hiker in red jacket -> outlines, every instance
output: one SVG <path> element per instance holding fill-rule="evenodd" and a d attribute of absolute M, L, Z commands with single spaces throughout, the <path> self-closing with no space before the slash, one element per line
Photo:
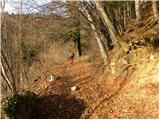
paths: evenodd
<path fill-rule="evenodd" d="M 69 57 L 70 64 L 73 64 L 74 60 L 74 53 L 72 52 L 70 52 Z"/>

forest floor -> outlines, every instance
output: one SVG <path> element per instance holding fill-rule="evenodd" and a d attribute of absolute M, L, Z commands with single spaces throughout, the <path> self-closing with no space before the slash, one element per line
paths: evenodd
<path fill-rule="evenodd" d="M 49 76 L 46 80 L 47 87 L 39 88 L 39 91 L 36 86 L 38 93 L 42 96 L 51 96 L 44 99 L 44 109 L 51 111 L 51 112 L 48 118 L 52 118 L 56 115 L 52 109 L 52 107 L 58 106 L 57 110 L 60 116 L 55 116 L 58 118 L 120 118 L 158 118 L 158 113 L 159 109 L 158 98 L 158 54 L 152 54 L 148 56 L 143 54 L 148 52 L 148 48 L 140 48 L 136 51 L 142 54 L 136 55 L 144 61 L 137 62 L 136 66 L 131 66 L 126 69 L 122 72 L 118 74 L 112 75 L 108 75 L 107 71 L 104 75 L 104 71 L 100 72 L 100 67 L 101 63 L 98 58 L 96 64 L 91 62 L 91 58 L 87 57 L 83 57 L 75 62 L 73 65 L 67 64 L 60 65 L 52 70 L 52 75 L 55 75 L 59 77 L 56 81 L 48 81 L 50 80 Z M 77 85 L 78 89 L 73 91 L 70 88 Z M 37 80 L 38 84 L 43 84 L 44 81 L 38 81 Z M 56 95 L 60 95 L 59 97 Z"/>
<path fill-rule="evenodd" d="M 110 64 L 104 67 L 100 58 L 96 56 L 84 56 L 76 59 L 74 64 L 65 63 L 61 65 L 58 65 L 55 67 L 49 73 L 45 73 L 47 77 L 33 82 L 33 86 L 32 89 L 36 91 L 39 95 L 43 97 L 43 102 L 42 106 L 47 114 L 46 118 L 95 118 L 93 119 L 100 118 L 106 119 L 118 118 L 127 119 L 132 118 L 139 119 L 154 118 L 158 118 L 159 112 L 159 98 L 158 91 L 159 93 L 158 72 L 158 51 L 152 47 L 148 45 L 143 44 L 141 33 L 148 35 L 147 32 L 151 34 L 149 37 L 153 35 L 158 27 L 152 19 L 147 19 L 146 23 L 130 24 L 123 36 L 128 39 L 132 39 L 134 44 L 132 49 L 128 54 L 124 54 L 121 50 L 117 49 L 113 49 L 109 54 L 109 58 Z M 57 80 L 50 81 L 50 75 L 58 76 Z M 74 86 L 78 87 L 75 91 L 70 89 Z"/>

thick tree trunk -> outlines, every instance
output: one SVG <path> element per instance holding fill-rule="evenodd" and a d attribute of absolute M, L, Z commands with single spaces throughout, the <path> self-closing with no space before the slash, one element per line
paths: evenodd
<path fill-rule="evenodd" d="M 139 0 L 135 0 L 135 6 L 136 18 L 138 22 L 141 18 L 140 5 Z"/>
<path fill-rule="evenodd" d="M 120 36 L 114 27 L 106 14 L 104 10 L 100 4 L 99 1 L 95 1 L 97 8 L 102 16 L 105 22 L 109 29 L 110 30 L 111 38 L 113 42 L 114 43 L 118 46 L 122 47 L 122 49 L 126 52 L 130 51 L 129 50 L 129 46 L 124 42 L 122 40 Z"/>
<path fill-rule="evenodd" d="M 156 1 L 152 1 L 152 6 L 155 18 L 156 18 L 157 21 L 158 19 L 158 13 Z"/>
<path fill-rule="evenodd" d="M 103 22 L 101 18 L 99 17 L 98 16 L 98 21 L 100 24 L 99 28 L 98 28 L 100 31 L 100 36 L 103 36 L 101 38 L 103 42 L 103 43 L 105 46 L 105 48 L 107 52 L 111 50 L 112 48 L 112 44 L 109 36 L 108 29 L 106 29 L 106 27 Z"/>
<path fill-rule="evenodd" d="M 107 53 L 102 42 L 101 37 L 103 36 L 99 37 L 99 36 L 95 26 L 93 23 L 93 20 L 91 16 L 86 8 L 84 8 L 85 11 L 87 15 L 87 17 L 90 22 L 91 27 L 93 31 L 98 44 L 100 51 L 100 53 L 105 63 L 108 63 L 108 60 Z"/>

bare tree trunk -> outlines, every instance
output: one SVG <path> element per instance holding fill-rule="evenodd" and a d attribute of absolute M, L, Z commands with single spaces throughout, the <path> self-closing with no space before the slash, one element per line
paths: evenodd
<path fill-rule="evenodd" d="M 23 61 L 22 48 L 21 49 L 22 45 L 21 47 L 22 39 L 22 8 L 23 0 L 19 0 L 19 2 L 17 12 L 20 14 L 18 15 L 17 16 L 17 41 L 19 46 L 20 46 L 18 50 L 19 52 L 19 61 L 17 61 L 19 64 L 19 69 L 18 67 L 19 71 L 19 76 L 18 74 L 19 82 L 19 86 L 20 88 L 22 84 L 24 79 L 23 76 L 24 67 L 23 69 L 24 65 L 23 67 Z"/>
<path fill-rule="evenodd" d="M 77 41 L 76 39 L 77 43 L 76 42 L 77 45 L 77 49 L 79 58 L 81 56 L 82 56 L 81 43 L 80 29 L 80 20 L 76 20 L 78 21 L 77 30 Z M 78 15 L 80 18 L 79 12 Z"/>
<path fill-rule="evenodd" d="M 104 10 L 100 4 L 99 1 L 95 1 L 97 8 L 100 12 L 100 13 L 102 16 L 105 22 L 109 29 L 111 34 L 111 38 L 113 42 L 114 43 L 118 46 L 122 47 L 122 49 L 126 52 L 130 51 L 129 50 L 129 47 L 126 43 L 122 41 L 122 39 L 119 34 L 118 34 L 116 30 L 109 19 Z"/>
<path fill-rule="evenodd" d="M 27 69 L 27 65 L 24 64 L 24 71 L 26 82 L 27 86 L 28 84 L 28 78 Z"/>
<path fill-rule="evenodd" d="M 122 15 L 123 17 L 122 13 L 124 12 L 121 12 L 121 8 L 119 6 L 118 12 L 118 16 L 119 26 L 121 34 L 120 34 L 121 36 L 124 31 L 123 24 L 123 22 Z"/>
<path fill-rule="evenodd" d="M 126 17 L 127 19 L 126 14 L 126 2 L 124 2 L 124 17 L 123 15 L 124 19 L 124 28 L 125 30 L 127 24 L 127 20 Z"/>
<path fill-rule="evenodd" d="M 2 61 L 1 64 L 1 74 L 4 79 L 6 82 L 8 86 L 12 93 L 13 92 L 15 95 L 17 92 L 15 80 L 10 67 L 6 58 L 2 51 L 1 44 L 2 40 L 0 40 L 0 44 L 1 56 L 0 54 L 1 58 L 3 58 L 5 62 L 5 63 L 8 68 L 8 72 L 9 71 L 11 75 L 12 83 L 7 76 L 7 75 L 2 64 Z M 2 14 L 4 13 L 5 1 L 2 2 L 1 0 L 0 5 L 1 9 L 2 7 L 1 11 L 2 10 L 0 14 L 0 30 L 2 30 L 1 27 L 2 21 L 4 18 Z M 1 37 L 1 33 L 0 31 L 0 35 Z"/>
<path fill-rule="evenodd" d="M 2 50 L 1 55 L 4 60 L 9 72 L 10 72 L 12 80 L 12 84 L 11 84 L 13 89 L 13 93 L 16 94 L 17 92 L 16 82 L 14 78 L 13 74 L 10 67 L 4 54 Z M 2 65 L 2 67 L 3 67 L 3 66 Z"/>
<path fill-rule="evenodd" d="M 91 15 L 90 15 L 88 10 L 85 8 L 84 7 L 85 12 L 87 15 L 87 17 L 90 22 L 91 27 L 93 31 L 98 44 L 100 51 L 102 57 L 105 63 L 108 63 L 108 58 L 106 52 L 106 51 L 102 42 L 101 38 L 99 36 L 95 26 L 93 23 L 93 21 Z"/>
<path fill-rule="evenodd" d="M 152 6 L 155 18 L 156 18 L 157 21 L 158 19 L 158 13 L 156 1 L 153 0 L 152 2 Z"/>
<path fill-rule="evenodd" d="M 5 1 L 3 0 L 0 2 L 0 7 L 1 13 L 0 12 L 1 16 L 0 14 L 1 17 L 1 21 L 2 19 L 3 21 L 3 15 L 2 15 L 4 12 L 5 5 Z M 1 25 L 2 21 L 0 22 L 0 23 Z"/>
<path fill-rule="evenodd" d="M 3 65 L 1 63 L 1 74 L 8 86 L 11 92 L 13 92 L 12 87 L 12 85 L 9 79 L 6 75 Z"/>
<path fill-rule="evenodd" d="M 131 4 L 131 19 L 132 19 L 136 18 L 135 7 L 135 2 L 132 1 Z"/>
<path fill-rule="evenodd" d="M 3 78 L 8 86 L 11 92 L 14 91 L 12 89 L 12 85 L 9 79 L 6 74 L 6 73 L 2 64 L 2 60 L 0 64 L 1 68 L 1 74 Z M 0 16 L 0 35 L 1 37 L 2 35 L 2 31 L 1 33 L 2 27 L 1 29 L 2 25 L 2 21 L 4 20 L 4 16 L 3 16 L 5 5 L 5 1 L 4 0 L 0 2 L 0 11 L 1 9 Z M 0 50 L 1 50 L 1 45 L 2 39 L 0 36 Z M 0 85 L 1 87 L 1 83 L 0 81 Z M 0 56 L 2 56 L 1 54 Z"/>
<path fill-rule="evenodd" d="M 22 84 L 24 81 L 23 82 L 24 79 L 23 72 L 24 74 L 23 70 L 24 72 L 23 59 L 22 49 L 20 46 L 20 61 L 21 59 L 20 64 L 20 77 Z M 19 33 L 20 31 L 19 35 L 20 34 L 19 38 L 20 42 L 19 40 L 20 44 L 21 47 L 22 42 L 22 8 L 23 0 L 20 0 L 20 25 L 19 23 L 20 27 L 19 25 L 20 30 Z"/>
<path fill-rule="evenodd" d="M 135 0 L 135 5 L 136 17 L 136 18 L 138 22 L 141 18 L 140 5 L 140 1 L 139 0 Z"/>
<path fill-rule="evenodd" d="M 113 8 L 115 15 L 116 23 L 116 27 L 119 34 L 122 35 L 123 30 L 120 23 L 122 21 L 119 19 L 120 13 L 120 7 L 118 10 L 114 9 Z"/>
<path fill-rule="evenodd" d="M 129 23 L 130 19 L 131 21 L 130 12 L 130 2 L 132 1 L 126 1 L 127 9 L 127 20 L 128 18 L 127 23 Z"/>
<path fill-rule="evenodd" d="M 106 27 L 103 22 L 101 18 L 99 17 L 98 16 L 98 21 L 96 22 L 99 22 L 99 28 L 98 29 L 100 33 L 101 38 L 107 52 L 111 50 L 112 49 L 112 45 L 110 44 L 112 44 L 110 39 L 108 29 L 106 29 Z"/>

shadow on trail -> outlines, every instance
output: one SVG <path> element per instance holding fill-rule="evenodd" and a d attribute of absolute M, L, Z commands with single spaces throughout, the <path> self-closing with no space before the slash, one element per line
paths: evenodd
<path fill-rule="evenodd" d="M 86 102 L 80 99 L 76 99 L 75 97 L 71 96 L 67 96 L 55 94 L 56 95 L 53 95 L 41 96 L 39 100 L 39 105 L 41 106 L 39 106 L 43 112 L 43 114 L 42 118 L 49 119 L 71 119 L 76 118 L 74 119 L 80 118 L 82 114 L 85 109 L 86 105 Z"/>

